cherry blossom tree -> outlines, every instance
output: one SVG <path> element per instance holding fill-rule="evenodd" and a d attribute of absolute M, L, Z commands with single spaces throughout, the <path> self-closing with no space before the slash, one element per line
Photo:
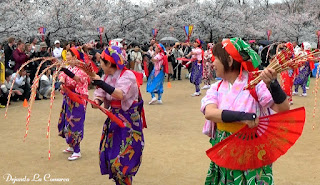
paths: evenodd
<path fill-rule="evenodd" d="M 31 36 L 39 36 L 38 31 L 39 26 L 47 28 L 46 37 L 51 41 L 56 39 L 65 40 L 75 40 L 86 42 L 93 39 L 99 40 L 99 34 L 96 27 L 104 26 L 103 41 L 107 42 L 111 39 L 121 37 L 130 41 L 147 42 L 152 38 L 151 30 L 154 28 L 159 29 L 157 39 L 167 36 L 172 36 L 181 41 L 187 40 L 182 26 L 191 24 L 195 26 L 191 39 L 200 38 L 207 42 L 217 41 L 222 38 L 238 36 L 247 39 L 267 39 L 266 30 L 272 30 L 271 40 L 276 41 L 282 40 L 289 41 L 307 41 L 316 42 L 315 31 L 319 29 L 320 21 L 320 0 L 284 0 L 280 3 L 273 3 L 269 0 L 175 0 L 153 0 L 146 2 L 135 3 L 130 0 L 79 0 L 75 1 L 65 0 L 1 0 L 0 5 L 0 41 L 4 41 L 11 35 L 28 40 Z"/>

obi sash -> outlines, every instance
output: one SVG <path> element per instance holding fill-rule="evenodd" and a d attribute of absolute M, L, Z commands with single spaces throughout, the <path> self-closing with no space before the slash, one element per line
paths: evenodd
<path fill-rule="evenodd" d="M 217 123 L 217 129 L 221 131 L 225 131 L 229 132 L 234 133 L 238 131 L 246 125 L 246 124 L 239 122 L 233 122 L 231 123 Z"/>
<path fill-rule="evenodd" d="M 110 106 L 113 108 L 121 109 L 121 101 L 119 100 L 113 100 L 111 101 L 110 102 Z M 132 105 L 131 106 L 131 107 L 135 104 L 139 102 L 135 101 L 134 101 Z"/>

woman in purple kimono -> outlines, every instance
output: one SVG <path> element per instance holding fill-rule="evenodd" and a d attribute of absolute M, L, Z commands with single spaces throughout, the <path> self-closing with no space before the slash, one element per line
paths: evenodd
<path fill-rule="evenodd" d="M 189 53 L 187 57 L 189 58 L 191 55 L 192 57 L 191 59 L 193 60 L 192 65 L 191 71 L 190 82 L 194 84 L 195 86 L 196 92 L 191 95 L 192 96 L 200 96 L 200 85 L 202 81 L 203 67 L 203 60 L 204 52 L 202 49 L 202 43 L 203 43 L 200 39 L 196 39 L 194 42 L 194 49 Z"/>
<path fill-rule="evenodd" d="M 67 159 L 71 161 L 79 159 L 81 157 L 80 148 L 80 143 L 83 138 L 84 126 L 85 116 L 86 110 L 86 106 L 73 101 L 64 92 L 62 108 L 58 124 L 59 135 L 66 139 L 66 143 L 70 146 L 62 152 L 66 153 L 74 153 Z M 61 86 L 61 90 L 63 93 L 65 87 L 76 93 L 81 95 L 88 96 L 88 90 L 89 76 L 83 71 L 71 63 L 68 68 L 62 68 L 63 73 L 59 74 L 59 80 L 63 85 Z M 83 60 L 82 53 L 73 47 L 68 50 L 66 56 L 67 60 Z"/>
<path fill-rule="evenodd" d="M 142 124 L 141 113 L 143 102 L 139 94 L 139 90 L 135 75 L 132 71 L 126 70 L 124 61 L 121 55 L 120 47 L 112 46 L 103 51 L 100 62 L 105 75 L 101 79 L 97 75 L 93 80 L 93 84 L 100 87 L 94 91 L 95 101 L 98 105 L 104 103 L 106 108 L 110 108 L 112 113 L 123 121 L 126 126 L 124 128 L 120 128 L 116 123 L 108 118 L 106 120 L 103 127 L 99 151 L 100 159 L 100 169 L 102 175 L 109 174 L 109 178 L 114 179 L 117 185 L 125 185 L 132 184 L 132 176 L 135 176 L 140 166 L 142 157 L 142 153 L 144 146 L 144 139 L 142 130 L 143 126 Z"/>

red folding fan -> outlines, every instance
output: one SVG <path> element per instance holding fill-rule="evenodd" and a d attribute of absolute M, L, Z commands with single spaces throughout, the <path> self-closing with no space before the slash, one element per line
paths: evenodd
<path fill-rule="evenodd" d="M 91 66 L 93 71 L 96 73 L 100 72 L 99 71 L 99 69 L 96 65 L 89 57 L 89 55 L 84 53 L 84 56 L 86 64 Z"/>
<path fill-rule="evenodd" d="M 67 87 L 64 85 L 63 86 L 63 92 L 73 101 L 83 105 L 85 104 L 85 102 L 80 95 L 73 92 Z"/>
<path fill-rule="evenodd" d="M 207 155 L 213 162 L 222 167 L 235 170 L 244 170 L 260 168 L 266 165 L 270 165 L 282 155 L 286 153 L 288 149 L 292 146 L 301 135 L 305 121 L 305 111 L 304 107 L 299 108 L 276 114 L 259 118 L 259 125 L 252 129 L 246 126 L 240 130 L 214 146 L 210 149 L 206 151 Z"/>
<path fill-rule="evenodd" d="M 184 61 L 195 61 L 195 59 L 182 58 L 178 58 L 175 60 Z"/>
<path fill-rule="evenodd" d="M 117 117 L 111 112 L 103 107 L 102 107 L 94 102 L 95 101 L 91 100 L 86 96 L 81 95 L 73 92 L 68 88 L 64 86 L 64 91 L 66 94 L 71 100 L 80 104 L 85 104 L 85 102 L 84 100 L 88 101 L 89 103 L 97 107 L 113 121 L 119 126 L 119 127 L 124 128 L 125 126 L 122 120 Z"/>

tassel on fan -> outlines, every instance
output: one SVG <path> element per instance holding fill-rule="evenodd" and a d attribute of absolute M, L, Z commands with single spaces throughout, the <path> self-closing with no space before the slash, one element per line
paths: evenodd
<path fill-rule="evenodd" d="M 213 162 L 222 167 L 235 170 L 244 170 L 260 168 L 266 165 L 269 165 L 276 161 L 281 155 L 285 154 L 290 147 L 293 146 L 302 133 L 305 120 L 305 111 L 304 107 L 299 108 L 276 114 L 259 118 L 259 125 L 252 129 L 246 126 L 240 130 L 214 146 L 210 149 L 206 151 L 207 155 Z"/>

